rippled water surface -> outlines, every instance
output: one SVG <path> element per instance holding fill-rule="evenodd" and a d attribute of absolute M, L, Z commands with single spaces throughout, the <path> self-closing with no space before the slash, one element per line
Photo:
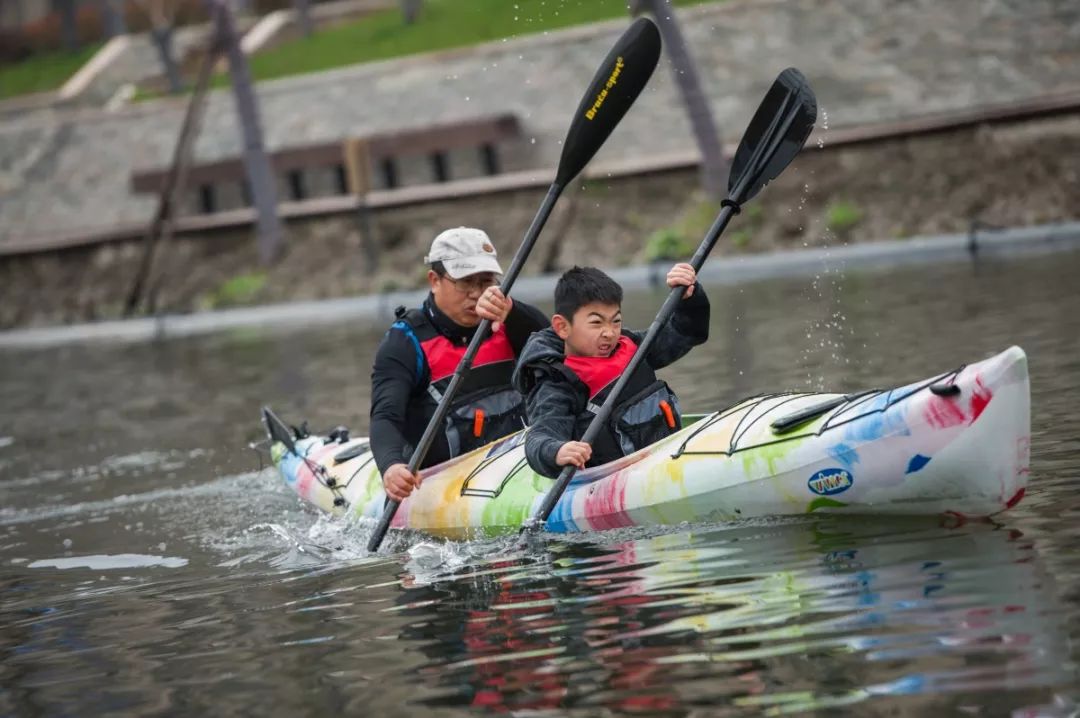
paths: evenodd
<path fill-rule="evenodd" d="M 0 355 L 0 715 L 58 714 L 461 715 L 468 713 L 707 716 L 800 713 L 871 715 L 1068 715 L 1075 709 L 1080 630 L 1080 418 L 1080 254 L 868 273 L 824 273 L 818 277 L 710 288 L 714 319 L 711 340 L 667 374 L 689 410 L 709 411 L 742 396 L 775 388 L 859 389 L 915 380 L 1018 344 L 1028 351 L 1032 376 L 1032 480 L 1025 501 L 992 521 L 951 524 L 937 520 L 820 516 L 534 539 L 446 545 L 417 536 L 394 536 L 386 555 L 365 556 L 366 527 L 329 522 L 290 494 L 247 444 L 261 438 L 257 409 L 267 402 L 288 418 L 366 430 L 370 356 L 384 328 L 351 321 L 348 327 L 291 332 L 249 331 L 147 345 L 77 346 Z M 629 297 L 628 316 L 644 327 L 661 295 Z"/>

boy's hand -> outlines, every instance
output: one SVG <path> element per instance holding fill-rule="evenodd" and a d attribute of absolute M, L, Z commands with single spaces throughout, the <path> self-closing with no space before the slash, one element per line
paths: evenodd
<path fill-rule="evenodd" d="M 513 302 L 511 298 L 504 296 L 498 286 L 491 286 L 485 290 L 477 302 L 475 312 L 482 319 L 489 319 L 492 323 L 492 332 L 497 331 L 508 315 L 512 307 Z"/>
<path fill-rule="evenodd" d="M 691 265 L 687 263 L 680 263 L 673 266 L 667 275 L 666 283 L 670 287 L 684 286 L 688 287 L 682 298 L 686 299 L 692 296 L 695 288 L 696 278 L 696 273 Z"/>
<path fill-rule="evenodd" d="M 591 446 L 587 443 L 576 441 L 571 441 L 563 444 L 559 449 L 556 456 L 556 464 L 560 466 L 574 465 L 579 468 L 584 468 L 591 457 Z"/>
<path fill-rule="evenodd" d="M 390 466 L 382 477 L 385 490 L 388 496 L 399 503 L 409 496 L 415 488 L 419 488 L 421 481 L 419 473 L 411 474 L 406 464 L 399 463 Z"/>

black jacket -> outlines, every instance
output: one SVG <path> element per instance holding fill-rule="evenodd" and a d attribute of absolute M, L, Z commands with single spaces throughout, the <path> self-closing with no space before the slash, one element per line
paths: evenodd
<path fill-rule="evenodd" d="M 382 473 L 395 463 L 407 463 L 413 447 L 418 443 L 435 410 L 426 392 L 430 381 L 430 368 L 423 354 L 403 331 L 391 328 L 384 337 L 376 353 L 371 378 L 372 393 L 370 439 L 377 466 Z M 549 320 L 539 309 L 515 300 L 505 323 L 506 333 L 515 355 L 519 357 L 530 335 L 549 325 Z M 458 325 L 440 311 L 430 293 L 422 307 L 438 332 L 457 344 L 466 346 L 476 330 Z M 422 465 L 430 466 L 452 458 L 445 435 L 439 431 Z"/>
<path fill-rule="evenodd" d="M 565 360 L 564 341 L 550 328 L 532 335 L 521 354 L 513 376 L 513 384 L 526 398 L 529 430 L 526 436 L 525 453 L 530 466 L 540 474 L 553 478 L 559 474 L 562 468 L 555 463 L 558 450 L 565 442 L 581 439 L 574 435 L 579 416 L 585 413 L 589 398 L 587 388 L 580 382 L 569 382 L 563 373 L 552 366 Z M 694 346 L 704 343 L 708 338 L 710 311 L 709 301 L 699 283 L 691 297 L 679 303 L 671 321 L 664 325 L 644 357 L 645 363 L 654 370 L 665 367 L 682 357 Z M 629 336 L 638 345 L 645 334 L 623 329 L 623 334 Z"/>

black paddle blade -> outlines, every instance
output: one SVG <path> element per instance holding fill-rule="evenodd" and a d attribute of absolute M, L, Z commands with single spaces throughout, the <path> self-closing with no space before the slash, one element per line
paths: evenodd
<path fill-rule="evenodd" d="M 575 113 L 565 141 L 555 182 L 562 188 L 579 173 L 599 149 L 629 109 L 649 80 L 659 60 L 661 49 L 661 37 L 655 24 L 647 18 L 640 18 L 633 23 L 616 43 L 601 65 Z"/>
<path fill-rule="evenodd" d="M 740 204 L 752 198 L 770 181 L 779 175 L 801 150 L 813 128 L 817 117 L 816 97 L 803 74 L 795 68 L 787 68 L 778 76 L 758 108 L 741 141 L 732 162 L 728 185 L 731 199 Z"/>
<path fill-rule="evenodd" d="M 262 408 L 262 418 L 269 437 L 273 441 L 280 442 L 293 454 L 298 454 L 293 438 L 288 428 L 283 421 L 274 414 L 269 407 Z"/>

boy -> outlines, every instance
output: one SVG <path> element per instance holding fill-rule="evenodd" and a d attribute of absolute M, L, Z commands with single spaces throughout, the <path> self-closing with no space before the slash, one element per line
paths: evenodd
<path fill-rule="evenodd" d="M 663 327 L 616 404 L 611 417 L 592 446 L 578 441 L 628 364 L 645 334 L 623 329 L 621 313 L 622 287 L 598 269 L 575 267 L 561 277 L 555 289 L 555 310 L 550 327 L 532 335 L 523 349 L 513 377 L 514 386 L 525 396 L 529 427 L 525 444 L 527 461 L 536 472 L 554 479 L 566 464 L 581 468 L 604 464 L 648 445 L 682 428 L 677 399 L 665 382 L 658 380 L 653 370 L 669 365 L 708 339 L 709 303 L 690 264 L 676 264 L 667 275 L 668 287 L 688 287 L 671 320 Z"/>

